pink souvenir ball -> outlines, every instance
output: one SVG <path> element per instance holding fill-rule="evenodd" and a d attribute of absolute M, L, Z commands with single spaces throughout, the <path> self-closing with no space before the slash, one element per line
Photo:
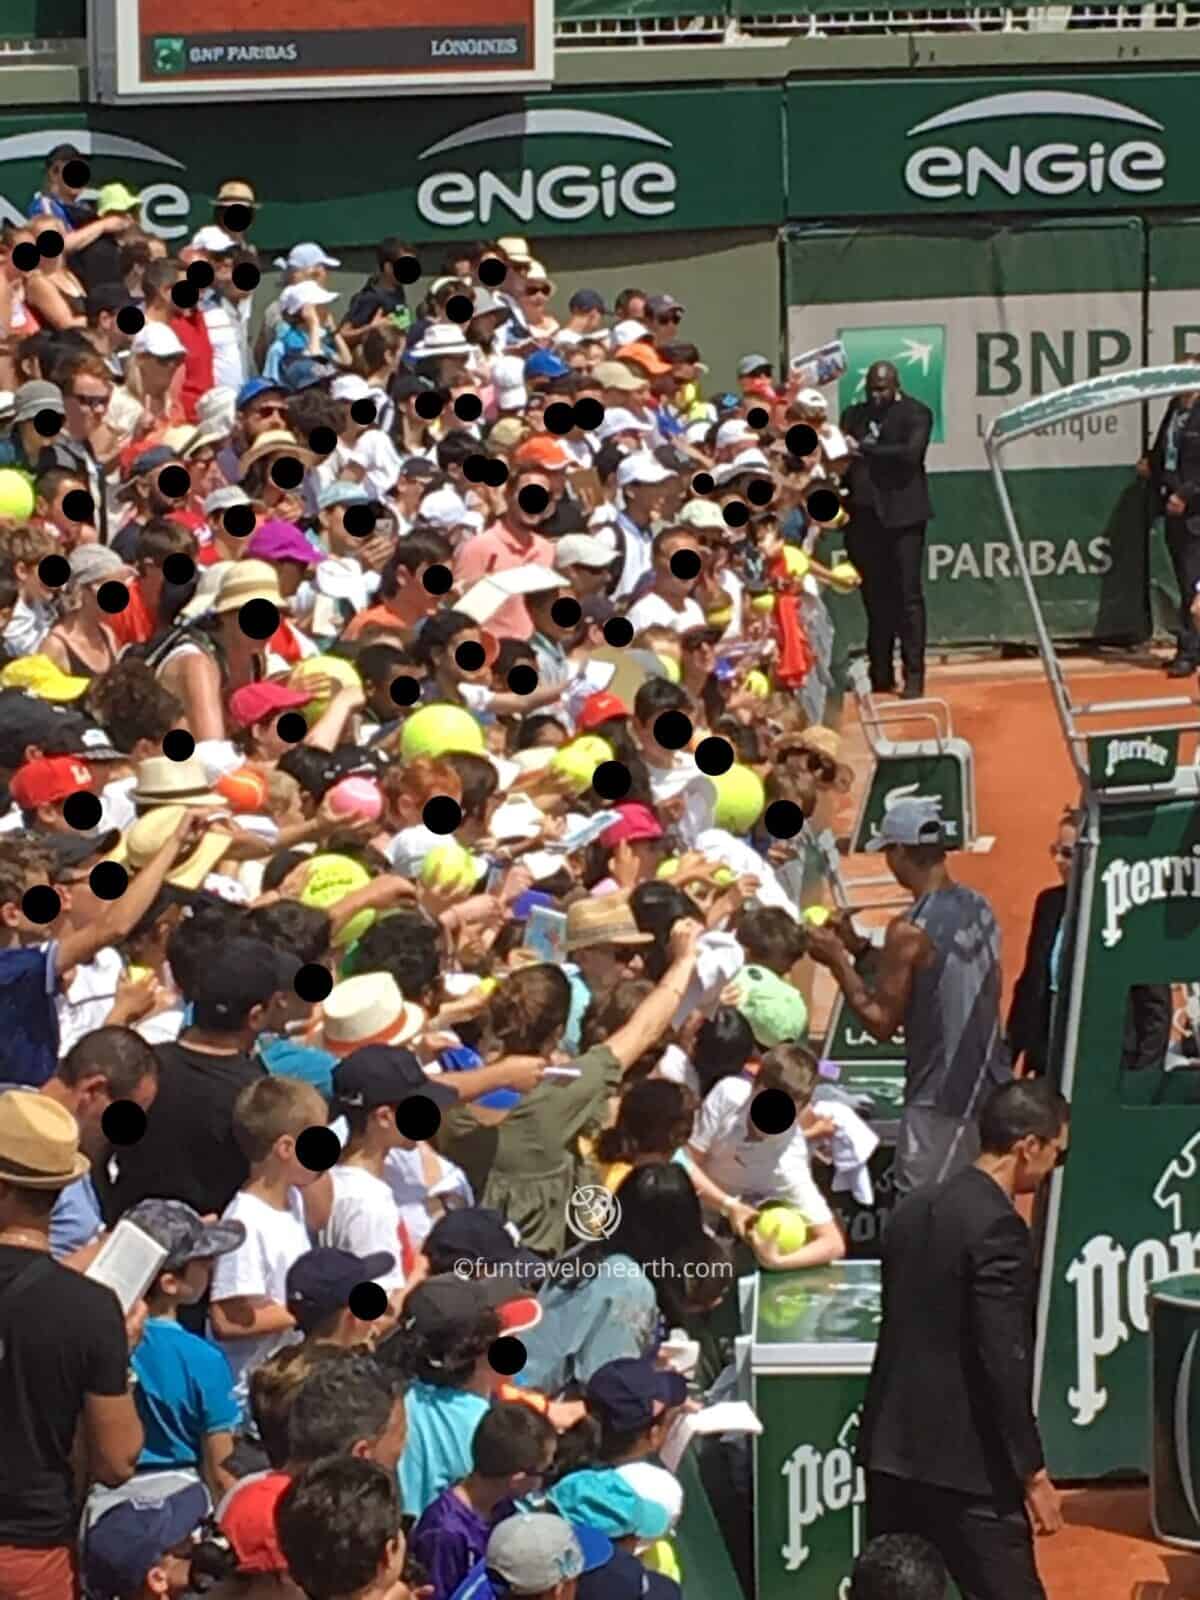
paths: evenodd
<path fill-rule="evenodd" d="M 372 779 L 361 777 L 349 777 L 340 781 L 330 790 L 327 798 L 331 809 L 337 813 L 349 817 L 359 817 L 372 821 L 378 819 L 382 811 L 382 796 L 376 783 Z"/>

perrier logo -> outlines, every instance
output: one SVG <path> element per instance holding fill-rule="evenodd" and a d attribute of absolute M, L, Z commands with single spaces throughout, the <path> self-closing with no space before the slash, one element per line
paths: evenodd
<path fill-rule="evenodd" d="M 186 65 L 186 50 L 184 38 L 173 36 L 155 36 L 152 42 L 152 71 L 159 75 L 171 75 L 183 72 Z"/>
<path fill-rule="evenodd" d="M 899 373 L 902 390 L 929 407 L 933 414 L 932 443 L 943 442 L 943 395 L 946 331 L 944 325 L 893 325 L 884 327 L 841 328 L 836 334 L 846 348 L 847 369 L 839 383 L 839 411 L 864 399 L 866 372 L 874 362 L 890 361 Z"/>

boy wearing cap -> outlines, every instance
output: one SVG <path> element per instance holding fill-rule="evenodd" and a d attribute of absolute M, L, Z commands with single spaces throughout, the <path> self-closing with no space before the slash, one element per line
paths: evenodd
<path fill-rule="evenodd" d="M 84 1582 L 89 1600 L 154 1600 L 184 1596 L 191 1589 L 191 1563 L 196 1532 L 209 1514 L 209 1499 L 203 1485 L 185 1486 L 160 1501 L 124 1500 L 98 1518 L 87 1531 L 82 1558 Z"/>
<path fill-rule="evenodd" d="M 125 1217 L 169 1252 L 145 1296 L 149 1313 L 143 1334 L 131 1358 L 137 1382 L 135 1398 L 146 1438 L 138 1463 L 138 1472 L 186 1469 L 200 1475 L 216 1500 L 236 1481 L 227 1466 L 241 1414 L 228 1361 L 215 1345 L 183 1328 L 178 1321 L 178 1308 L 198 1303 L 207 1291 L 215 1259 L 238 1249 L 245 1241 L 245 1227 L 239 1222 L 205 1222 L 193 1208 L 178 1200 L 152 1199 L 139 1202 Z"/>
<path fill-rule="evenodd" d="M 409 1537 L 411 1553 L 426 1571 L 433 1591 L 431 1600 L 446 1600 L 485 1554 L 490 1529 L 514 1510 L 512 1502 L 540 1488 L 554 1461 L 557 1437 L 552 1422 L 524 1404 L 495 1404 L 481 1419 L 471 1443 L 472 1471 L 461 1481 L 446 1489 L 425 1509 Z"/>
<path fill-rule="evenodd" d="M 348 1131 L 339 1161 L 332 1171 L 333 1204 L 318 1240 L 321 1245 L 362 1255 L 393 1254 L 396 1265 L 377 1280 L 388 1292 L 394 1309 L 398 1312 L 406 1279 L 406 1265 L 414 1260 L 414 1250 L 386 1177 L 388 1153 L 413 1144 L 400 1130 L 404 1102 L 428 1102 L 439 1108 L 458 1102 L 456 1092 L 427 1075 L 412 1051 L 384 1045 L 367 1045 L 351 1053 L 335 1068 L 332 1114 L 344 1116 Z"/>
<path fill-rule="evenodd" d="M 392 1321 L 389 1317 L 359 1318 L 350 1307 L 351 1294 L 361 1283 L 381 1282 L 396 1267 L 396 1256 L 390 1250 L 360 1257 L 347 1250 L 318 1246 L 297 1259 L 288 1270 L 285 1290 L 287 1307 L 304 1337 L 305 1345 L 332 1345 L 346 1350 L 371 1347 L 391 1330 Z"/>
<path fill-rule="evenodd" d="M 808 1147 L 809 1139 L 833 1134 L 833 1124 L 814 1115 L 811 1101 L 819 1079 L 816 1059 L 801 1045 L 787 1044 L 768 1051 L 753 1081 L 743 1074 L 720 1080 L 704 1099 L 687 1151 L 688 1158 L 720 1189 L 746 1203 L 781 1201 L 800 1210 L 808 1225 L 808 1240 L 799 1250 L 783 1255 L 772 1241 L 754 1242 L 755 1254 L 762 1265 L 779 1270 L 825 1265 L 845 1256 L 845 1241 L 830 1209 L 812 1177 Z M 754 1119 L 754 1098 L 767 1090 L 779 1090 L 791 1100 L 796 1117 L 783 1132 L 763 1133 Z"/>
<path fill-rule="evenodd" d="M 559 1516 L 541 1511 L 507 1517 L 490 1533 L 484 1557 L 452 1595 L 449 1600 L 498 1600 L 502 1597 L 526 1600 L 577 1600 L 580 1582 L 585 1574 L 603 1574 L 615 1555 L 611 1541 L 602 1533 L 582 1525 L 574 1526 Z M 617 1583 L 608 1590 L 608 1600 L 639 1600 L 641 1585 L 630 1586 Z"/>

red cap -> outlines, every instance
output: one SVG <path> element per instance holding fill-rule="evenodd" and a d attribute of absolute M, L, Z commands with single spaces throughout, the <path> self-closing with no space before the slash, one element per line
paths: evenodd
<path fill-rule="evenodd" d="M 627 802 L 615 807 L 621 814 L 621 820 L 611 825 L 600 837 L 600 843 L 610 849 L 623 841 L 650 840 L 664 838 L 664 832 L 653 811 L 643 803 Z"/>
<path fill-rule="evenodd" d="M 631 715 L 630 709 L 616 694 L 609 691 L 603 691 L 591 694 L 583 703 L 577 719 L 577 726 L 580 731 L 588 731 L 597 727 L 610 720 L 621 718 L 628 719 Z"/>
<path fill-rule="evenodd" d="M 234 691 L 229 699 L 229 709 L 233 720 L 239 727 L 247 728 L 287 710 L 296 709 L 307 704 L 313 697 L 311 692 L 301 692 L 273 682 L 264 681 L 246 685 Z"/>
<path fill-rule="evenodd" d="M 42 805 L 58 803 L 74 793 L 91 788 L 93 780 L 89 767 L 81 760 L 68 756 L 41 757 L 25 764 L 15 773 L 9 785 L 12 798 L 23 810 L 33 810 Z"/>
<path fill-rule="evenodd" d="M 269 1472 L 258 1478 L 247 1480 L 233 1492 L 220 1518 L 220 1527 L 237 1557 L 239 1571 L 245 1573 L 275 1573 L 288 1571 L 288 1564 L 279 1544 L 275 1518 L 278 1503 L 291 1481 L 290 1475 L 282 1472 Z"/>
<path fill-rule="evenodd" d="M 514 464 L 533 464 L 553 469 L 566 469 L 575 464 L 573 459 L 560 440 L 548 434 L 534 434 L 519 445 L 513 456 Z"/>

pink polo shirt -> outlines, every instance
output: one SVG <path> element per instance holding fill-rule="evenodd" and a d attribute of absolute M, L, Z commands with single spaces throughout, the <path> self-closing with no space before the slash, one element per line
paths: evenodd
<path fill-rule="evenodd" d="M 469 539 L 459 547 L 454 564 L 454 574 L 463 593 L 482 577 L 528 565 L 554 566 L 554 544 L 542 535 L 515 533 L 502 521 L 497 521 L 482 533 Z M 484 626 L 498 638 L 528 639 L 534 629 L 522 598 L 507 600 Z"/>

